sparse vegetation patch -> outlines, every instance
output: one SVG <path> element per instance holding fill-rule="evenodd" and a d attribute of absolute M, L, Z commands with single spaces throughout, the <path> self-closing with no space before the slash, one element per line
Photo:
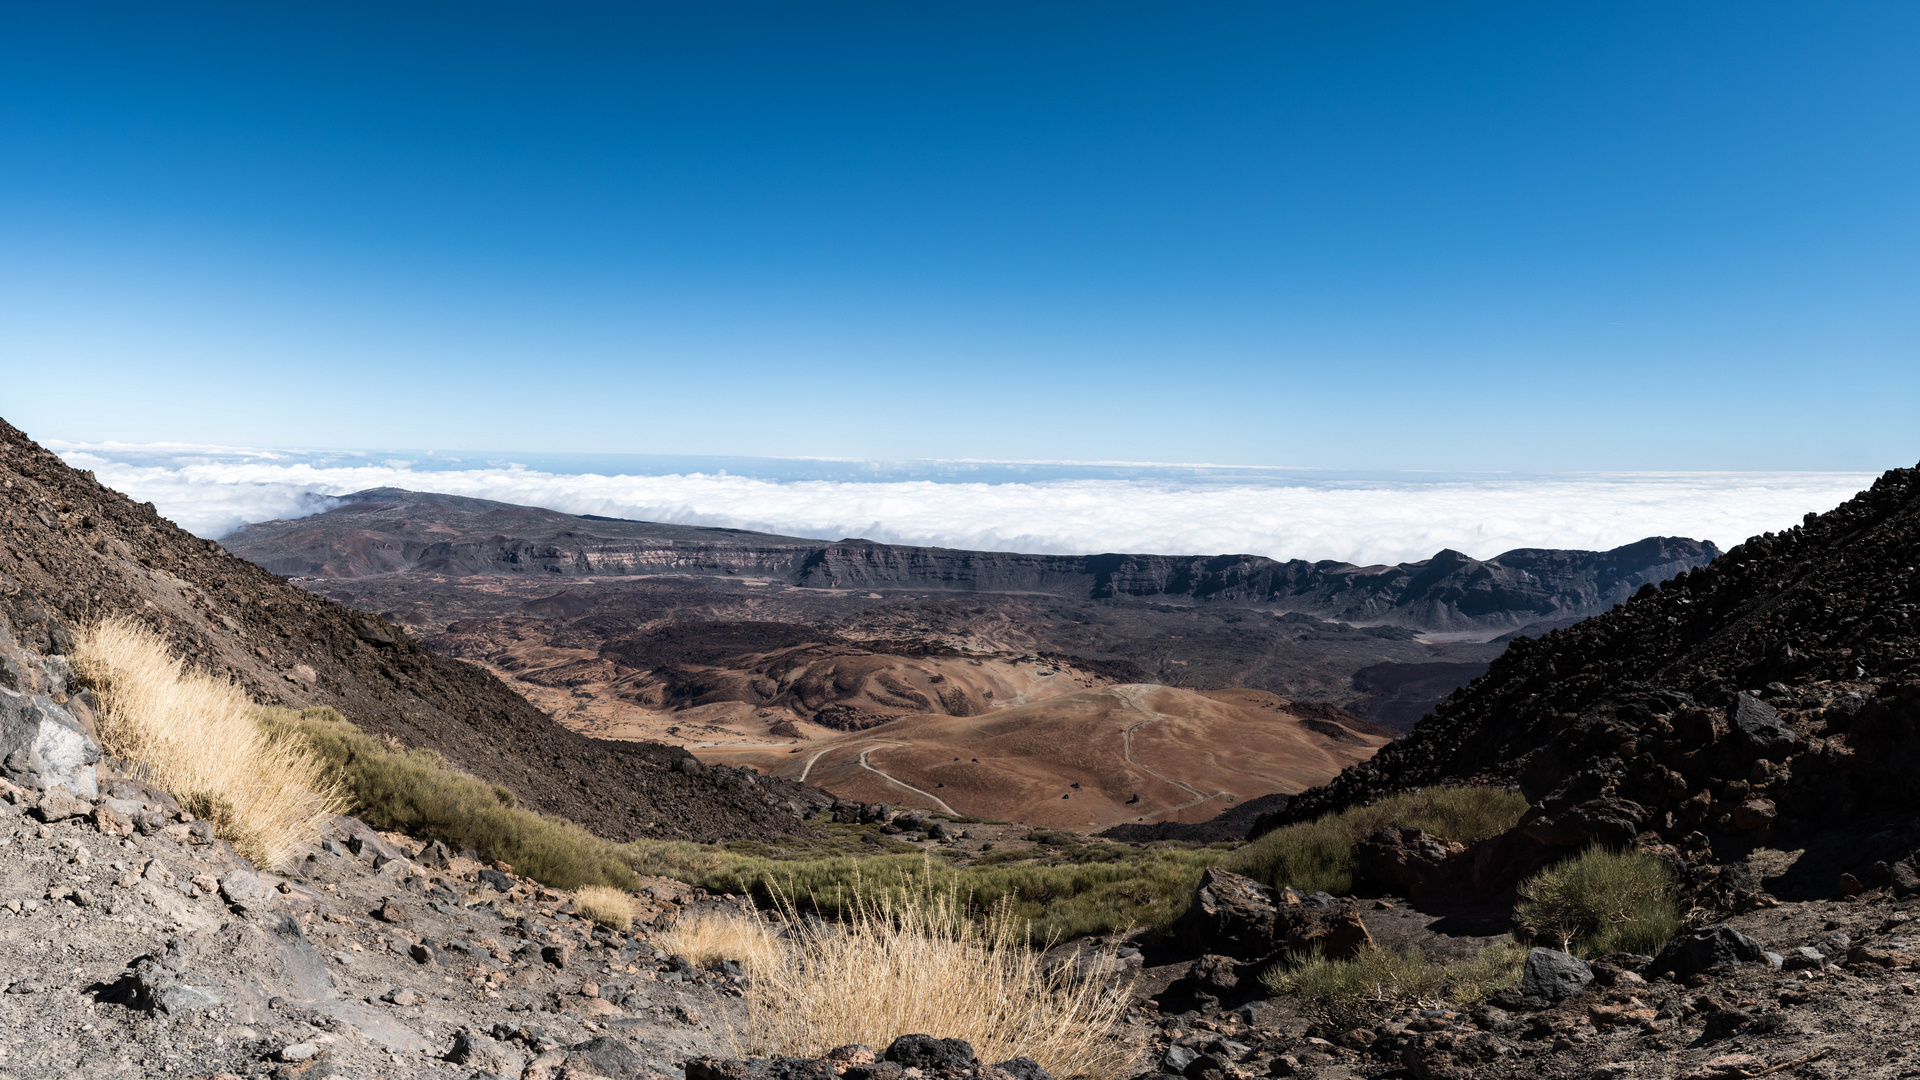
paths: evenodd
<path fill-rule="evenodd" d="M 323 765 L 327 779 L 344 793 L 354 812 L 376 828 L 404 832 L 420 838 L 441 840 L 456 850 L 471 849 L 486 859 L 507 862 L 523 875 L 563 890 L 598 885 L 630 890 L 638 881 L 622 848 L 562 819 L 545 817 L 515 805 L 511 792 L 454 771 L 432 751 L 394 749 L 362 732 L 330 708 L 301 711 L 276 710 L 267 715 L 266 725 L 280 737 L 303 741 Z"/>
<path fill-rule="evenodd" d="M 1353 847 L 1371 833 L 1388 826 L 1418 828 L 1441 838 L 1468 844 L 1512 829 L 1528 805 L 1518 792 L 1489 787 L 1438 787 L 1392 795 L 1367 805 L 1349 809 L 1266 833 L 1226 858 L 1226 866 L 1275 887 L 1290 885 L 1303 892 L 1325 891 L 1339 896 L 1353 889 Z"/>
<path fill-rule="evenodd" d="M 1270 990 L 1322 1005 L 1348 1005 L 1364 1002 L 1383 1004 L 1443 999 L 1455 1005 L 1468 1005 L 1517 982 L 1527 950 L 1509 941 L 1487 947 L 1468 960 L 1448 965 L 1432 961 L 1417 949 L 1369 948 L 1348 959 L 1330 960 L 1317 953 L 1292 957 L 1268 970 L 1261 979 Z"/>
<path fill-rule="evenodd" d="M 586 886 L 576 892 L 574 898 L 574 909 L 577 914 L 596 924 L 624 932 L 632 927 L 634 910 L 633 898 L 623 890 L 606 886 Z"/>

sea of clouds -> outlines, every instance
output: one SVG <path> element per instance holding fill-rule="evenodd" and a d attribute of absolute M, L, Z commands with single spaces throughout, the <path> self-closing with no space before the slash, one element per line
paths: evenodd
<path fill-rule="evenodd" d="M 217 538 L 246 523 L 311 515 L 337 504 L 334 497 L 382 485 L 444 492 L 581 513 L 685 524 L 722 526 L 825 539 L 861 537 L 890 543 L 1049 553 L 1140 552 L 1179 554 L 1241 553 L 1368 564 L 1419 560 L 1448 547 L 1482 559 L 1518 547 L 1606 549 L 1652 535 L 1690 536 L 1727 547 L 1757 533 L 1790 527 L 1806 513 L 1828 510 L 1873 481 L 1873 473 L 1673 473 L 1445 476 L 1309 473 L 1282 470 L 1052 464 L 1043 469 L 980 470 L 821 468 L 762 459 L 752 476 L 729 471 L 576 471 L 507 460 L 414 459 L 354 453 L 303 453 L 173 445 L 55 444 L 63 459 L 201 536 Z"/>

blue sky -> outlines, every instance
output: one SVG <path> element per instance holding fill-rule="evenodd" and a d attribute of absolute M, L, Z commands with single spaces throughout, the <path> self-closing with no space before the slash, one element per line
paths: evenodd
<path fill-rule="evenodd" d="M 1350 469 L 1869 469 L 1920 459 L 1920 5 L 1644 3 L 1008 4 L 328 4 L 7 4 L 0 22 L 0 414 L 43 439 L 631 453 L 1196 461 Z"/>

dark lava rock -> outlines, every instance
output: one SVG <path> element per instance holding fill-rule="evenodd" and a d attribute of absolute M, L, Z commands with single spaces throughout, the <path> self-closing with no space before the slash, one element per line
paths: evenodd
<path fill-rule="evenodd" d="M 756 1064 L 754 1071 L 755 1080 L 837 1080 L 839 1075 L 830 1061 L 822 1059 L 778 1057 Z"/>
<path fill-rule="evenodd" d="M 885 1060 L 907 1067 L 916 1067 L 925 1070 L 957 1070 L 971 1067 L 976 1061 L 975 1051 L 969 1042 L 959 1039 L 945 1039 L 923 1034 L 912 1034 L 898 1037 L 885 1051 Z"/>
<path fill-rule="evenodd" d="M 1054 1080 L 1053 1076 L 1036 1061 L 1030 1057 L 1020 1056 L 997 1063 L 994 1067 L 1008 1074 L 1016 1080 Z"/>
<path fill-rule="evenodd" d="M 1798 740 L 1794 729 L 1781 720 L 1779 712 L 1774 707 L 1745 694 L 1739 694 L 1727 713 L 1732 736 L 1742 744 L 1751 756 L 1773 760 L 1780 760 L 1791 754 Z"/>
<path fill-rule="evenodd" d="M 1587 963 L 1564 952 L 1536 947 L 1528 953 L 1518 991 L 1528 1003 L 1541 1007 L 1552 1005 L 1577 994 L 1593 981 L 1594 975 Z"/>
<path fill-rule="evenodd" d="M 1686 932 L 1671 940 L 1662 950 L 1650 967 L 1654 974 L 1670 973 L 1681 980 L 1724 964 L 1759 963 L 1767 960 L 1762 946 L 1753 939 L 1724 924 L 1715 925 Z"/>
<path fill-rule="evenodd" d="M 685 1062 L 684 1069 L 686 1080 L 747 1080 L 750 1070 L 746 1063 L 735 1059 L 699 1058 Z"/>
<path fill-rule="evenodd" d="M 1204 952 L 1228 955 L 1241 959 L 1253 959 L 1267 955 L 1273 951 L 1277 919 L 1274 891 L 1250 878 L 1216 867 L 1209 867 L 1204 873 L 1192 902 L 1175 931 L 1187 945 Z"/>

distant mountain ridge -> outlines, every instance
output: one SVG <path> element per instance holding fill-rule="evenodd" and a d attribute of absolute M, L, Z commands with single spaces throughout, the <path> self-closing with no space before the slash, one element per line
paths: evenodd
<path fill-rule="evenodd" d="M 799 587 L 825 589 L 924 589 L 958 592 L 1036 593 L 1080 599 L 1123 599 L 1258 605 L 1351 622 L 1392 624 L 1430 631 L 1505 630 L 1599 613 L 1638 590 L 1710 561 L 1720 553 L 1711 542 L 1656 536 L 1604 552 L 1526 548 L 1481 561 L 1449 549 L 1420 562 L 1362 567 L 1335 561 L 1276 560 L 1254 555 L 1181 556 L 1145 554 L 1046 555 L 891 545 L 858 539 L 832 541 L 580 515 L 457 496 L 378 487 L 343 497 L 342 505 L 313 517 L 248 525 L 225 539 L 227 549 L 282 576 L 346 579 L 404 572 L 450 575 L 550 575 L 556 578 L 673 575 L 762 577 Z"/>

